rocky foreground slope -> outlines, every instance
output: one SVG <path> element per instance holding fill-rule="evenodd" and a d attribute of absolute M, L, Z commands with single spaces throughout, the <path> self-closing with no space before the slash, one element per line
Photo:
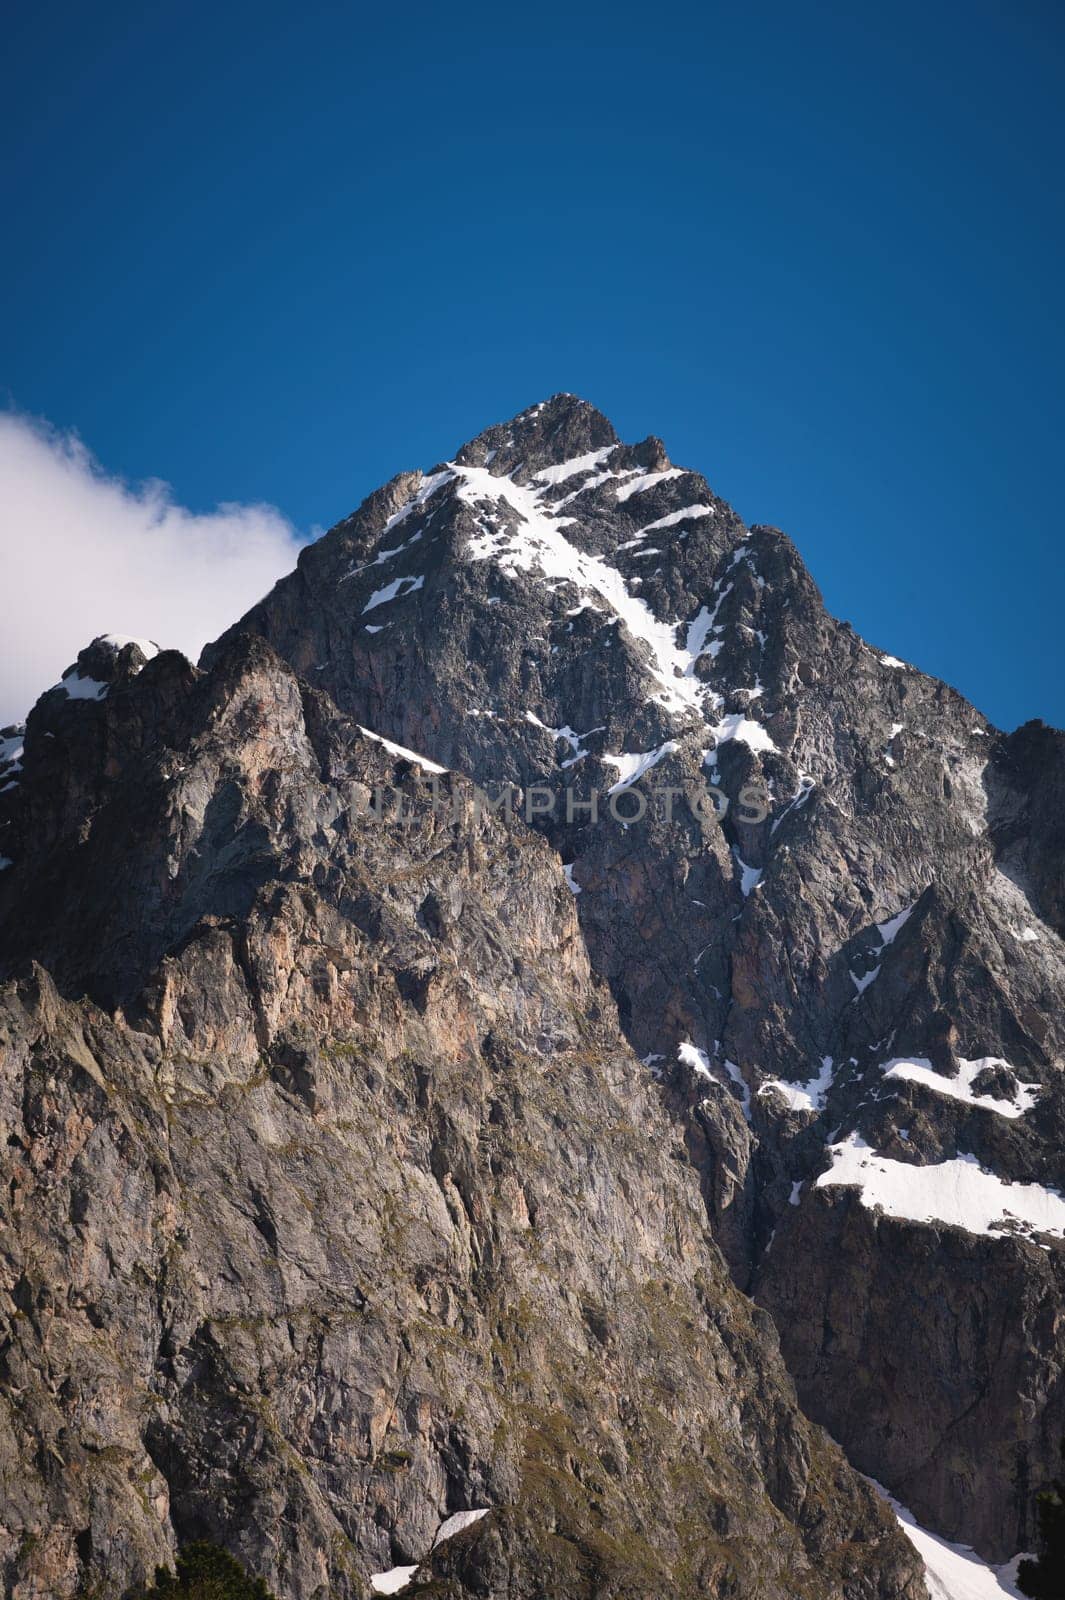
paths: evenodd
<path fill-rule="evenodd" d="M 1031 1541 L 1030 1492 L 1054 1473 L 1065 1422 L 1060 1325 L 1065 1299 L 1063 736 L 1036 725 L 1002 736 L 958 696 L 835 623 L 785 535 L 743 525 L 698 475 L 673 467 L 658 440 L 625 447 L 593 407 L 562 395 L 483 435 L 432 472 L 400 475 L 338 526 L 197 667 L 120 640 L 99 640 L 36 707 L 0 773 L 0 1089 L 6 1138 L 0 1271 L 0 1564 L 16 1596 L 119 1594 L 185 1538 L 223 1541 L 291 1600 L 369 1594 L 372 1576 L 420 1564 L 409 1592 L 497 1595 L 919 1596 L 921 1569 L 881 1502 L 798 1408 L 777 1339 L 807 1412 L 928 1525 L 1001 1561 Z M 429 1550 L 447 1517 L 487 1509 L 482 1516 Z"/>
<path fill-rule="evenodd" d="M 654 1087 L 619 1033 L 609 990 L 593 976 L 557 855 L 522 824 L 477 813 L 472 786 L 457 780 L 447 814 L 434 809 L 411 763 L 364 736 L 258 640 L 237 640 L 202 675 L 174 653 L 143 663 L 136 646 L 86 653 L 75 681 L 98 689 L 46 695 L 31 716 L 10 827 L 18 857 L 3 875 L 6 938 L 38 958 L 7 983 L 0 1006 L 5 1225 L 0 1250 L 0 1561 L 6 1593 L 23 1598 L 119 1594 L 193 1536 L 221 1541 L 292 1600 L 370 1594 L 370 1578 L 419 1563 L 434 1595 L 604 1595 L 919 1596 L 918 1564 L 881 1503 L 798 1410 L 770 1319 L 736 1291 L 711 1240 L 694 1176 Z M 407 806 L 403 821 L 378 820 L 366 806 L 378 784 Z M 429 1551 L 448 1517 L 482 1509 L 486 1515 Z"/>

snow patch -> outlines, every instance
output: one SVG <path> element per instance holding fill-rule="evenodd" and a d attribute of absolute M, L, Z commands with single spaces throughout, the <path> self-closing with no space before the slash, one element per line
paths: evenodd
<path fill-rule="evenodd" d="M 403 576 L 383 588 L 374 592 L 362 609 L 363 614 L 401 595 L 408 595 L 424 587 L 424 576 Z"/>
<path fill-rule="evenodd" d="M 747 1122 L 751 1122 L 751 1094 L 750 1089 L 737 1064 L 727 1059 L 723 1063 L 730 1080 L 741 1090 L 741 1106 L 744 1117 Z"/>
<path fill-rule="evenodd" d="M 385 1572 L 371 1575 L 370 1582 L 373 1592 L 379 1594 L 393 1594 L 398 1593 L 408 1586 L 418 1569 L 417 1564 L 410 1566 L 397 1567 Z"/>
<path fill-rule="evenodd" d="M 24 745 L 25 729 L 21 727 L 18 732 L 5 738 L 0 738 L 0 769 L 7 768 L 7 775 L 20 770 L 24 753 Z"/>
<path fill-rule="evenodd" d="M 1065 1199 L 1055 1191 L 1033 1184 L 1008 1182 L 981 1168 L 974 1155 L 965 1155 L 924 1166 L 890 1159 L 873 1151 L 858 1134 L 852 1133 L 840 1143 L 829 1146 L 833 1166 L 816 1179 L 815 1187 L 843 1186 L 858 1187 L 862 1204 L 871 1209 L 879 1206 L 889 1215 L 920 1223 L 941 1223 L 978 1235 L 999 1236 L 1004 1231 L 1015 1231 L 1025 1235 L 1044 1233 L 1065 1238 Z"/>
<path fill-rule="evenodd" d="M 434 1549 L 440 1544 L 475 1523 L 488 1514 L 489 1508 L 478 1508 L 453 1514 L 442 1523 L 433 1542 Z"/>
<path fill-rule="evenodd" d="M 526 721 L 544 731 L 557 741 L 562 740 L 568 744 L 572 753 L 569 757 L 558 763 L 562 769 L 568 769 L 587 757 L 591 752 L 584 747 L 583 741 L 596 733 L 605 731 L 605 725 L 599 725 L 581 734 L 567 724 L 551 728 L 532 712 L 526 711 L 525 715 Z"/>
<path fill-rule="evenodd" d="M 383 564 L 405 551 L 422 538 L 422 533 L 418 530 L 410 538 L 399 545 L 379 551 L 372 561 L 359 566 L 352 567 L 339 581 L 343 582 L 377 565 Z"/>
<path fill-rule="evenodd" d="M 450 770 L 360 725 L 358 730 L 371 740 L 380 744 L 392 754 L 415 764 L 430 773 L 443 774 Z"/>
<path fill-rule="evenodd" d="M 686 639 L 686 651 L 690 662 L 685 669 L 686 675 L 693 675 L 696 663 L 702 655 L 709 655 L 714 659 L 723 647 L 721 639 L 708 640 L 711 633 L 720 634 L 724 628 L 716 620 L 722 604 L 734 587 L 732 582 L 723 587 L 716 586 L 718 597 L 711 612 L 704 605 L 689 624 Z"/>
<path fill-rule="evenodd" d="M 924 1562 L 930 1600 L 1022 1600 L 1021 1592 L 1016 1586 L 1016 1574 L 1021 1555 L 1000 1567 L 993 1567 L 983 1562 L 970 1547 L 951 1543 L 921 1527 L 911 1512 L 897 1501 L 875 1479 L 868 1480 L 890 1505 L 903 1531 Z"/>
<path fill-rule="evenodd" d="M 107 695 L 109 686 L 105 683 L 80 674 L 77 670 L 73 669 L 70 673 L 66 674 L 56 687 L 63 689 L 71 699 L 96 701 L 104 699 Z"/>
<path fill-rule="evenodd" d="M 589 592 L 601 600 L 650 652 L 652 673 L 660 687 L 654 698 L 672 711 L 701 710 L 707 691 L 688 670 L 692 664 L 689 653 L 676 645 L 677 622 L 661 622 L 644 601 L 630 592 L 621 573 L 601 557 L 577 549 L 560 531 L 570 520 L 549 514 L 536 493 L 505 478 L 494 478 L 482 469 L 461 467 L 459 497 L 474 506 L 501 502 L 518 514 L 522 527 L 490 526 L 469 541 L 466 552 L 471 560 L 495 559 L 503 570 L 515 575 L 537 569 L 549 580 L 567 580 L 576 586 L 582 598 Z"/>
<path fill-rule="evenodd" d="M 707 636 L 714 624 L 715 613 L 709 612 L 704 604 L 689 625 L 686 636 L 686 651 L 692 659 L 692 665 L 704 653 Z"/>
<path fill-rule="evenodd" d="M 834 1062 L 832 1056 L 823 1056 L 819 1072 L 804 1084 L 797 1084 L 784 1080 L 774 1079 L 763 1083 L 758 1090 L 759 1097 L 773 1091 L 781 1096 L 793 1111 L 818 1113 L 823 1109 L 834 1080 Z M 793 1188 L 793 1195 L 796 1191 L 800 1185 Z M 794 1198 L 791 1203 L 798 1204 Z"/>
<path fill-rule="evenodd" d="M 684 1041 L 678 1047 L 678 1059 L 697 1074 L 711 1082 L 721 1083 L 711 1070 L 707 1053 L 689 1041 Z M 741 1108 L 746 1121 L 751 1121 L 751 1099 L 750 1090 L 738 1066 L 729 1060 L 724 1060 L 723 1065 L 729 1078 L 741 1091 Z"/>
<path fill-rule="evenodd" d="M 1041 1085 L 1018 1081 L 1017 1095 L 1012 1099 L 1002 1099 L 973 1091 L 973 1080 L 987 1068 L 1003 1068 L 1014 1071 L 1002 1058 L 986 1057 L 974 1059 L 959 1058 L 960 1071 L 958 1077 L 950 1078 L 936 1072 L 928 1058 L 894 1058 L 882 1064 L 883 1078 L 918 1083 L 943 1096 L 985 1109 L 1012 1120 L 1021 1117 L 1035 1105 L 1041 1091 Z"/>
<path fill-rule="evenodd" d="M 763 876 L 763 870 L 747 865 L 742 859 L 737 848 L 733 846 L 733 854 L 741 874 L 740 889 L 746 899 L 760 883 Z"/>
<path fill-rule="evenodd" d="M 611 786 L 607 793 L 614 794 L 630 787 L 642 776 L 660 762 L 665 756 L 678 750 L 680 746 L 676 740 L 669 740 L 653 751 L 642 753 L 603 754 L 601 760 L 617 767 L 619 774 L 618 781 Z"/>
<path fill-rule="evenodd" d="M 876 924 L 877 930 L 884 948 L 892 944 L 898 933 L 908 920 L 915 907 L 916 902 L 884 922 Z"/>
<path fill-rule="evenodd" d="M 154 641 L 144 638 L 114 634 L 101 635 L 101 642 L 110 647 L 116 654 L 129 645 L 136 645 L 148 661 L 152 659 L 159 654 L 159 647 Z"/>
<path fill-rule="evenodd" d="M 816 785 L 816 780 L 800 769 L 798 785 L 788 804 L 778 817 L 773 820 L 770 831 L 772 837 L 792 812 L 799 809 L 805 804 Z"/>
<path fill-rule="evenodd" d="M 536 473 L 534 481 L 539 484 L 554 485 L 565 481 L 578 474 L 590 472 L 611 455 L 616 447 L 612 445 L 607 447 L 541 470 Z"/>
<path fill-rule="evenodd" d="M 695 504 L 669 514 L 648 525 L 641 530 L 641 537 L 653 531 L 666 529 L 689 519 L 693 520 L 715 515 L 715 507 L 703 504 Z"/>
<path fill-rule="evenodd" d="M 617 501 L 622 504 L 635 494 L 646 492 L 660 483 L 685 475 L 685 469 L 671 468 L 663 471 L 644 473 L 620 486 L 617 491 Z"/>
<path fill-rule="evenodd" d="M 733 713 L 723 717 L 711 731 L 718 745 L 734 740 L 745 745 L 754 752 L 771 752 L 778 753 L 777 747 L 768 732 L 760 722 L 746 717 L 741 713 Z"/>
<path fill-rule="evenodd" d="M 382 531 L 382 536 L 404 521 L 424 504 L 438 488 L 454 479 L 455 473 L 448 468 L 438 473 L 428 476 L 422 475 L 419 489 L 402 507 L 387 520 Z"/>

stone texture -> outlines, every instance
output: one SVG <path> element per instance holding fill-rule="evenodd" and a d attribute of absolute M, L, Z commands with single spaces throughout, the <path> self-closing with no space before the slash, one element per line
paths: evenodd
<path fill-rule="evenodd" d="M 660 440 L 624 446 L 593 407 L 564 394 L 481 436 L 428 476 L 404 474 L 302 555 L 298 568 L 232 631 L 262 636 L 360 722 L 480 782 L 607 788 L 618 772 L 603 756 L 677 745 L 644 781 L 692 790 L 713 776 L 734 802 L 721 828 L 701 824 L 682 803 L 669 823 L 655 808 L 630 828 L 537 820 L 582 887 L 577 906 L 593 969 L 609 982 L 627 1038 L 653 1069 L 699 1171 L 713 1229 L 739 1283 L 774 1308 L 808 1408 L 836 1428 L 845 1447 L 932 1526 L 1001 1560 L 1032 1541 L 1029 1488 L 1054 1476 L 1063 1405 L 1057 1343 L 1061 1252 L 1001 1237 L 983 1246 L 980 1290 L 961 1272 L 952 1294 L 961 1328 L 985 1327 L 983 1296 L 1005 1316 L 1018 1288 L 1049 1309 L 1014 1331 L 1032 1374 L 997 1383 L 982 1425 L 1011 1442 L 1008 1461 L 958 1424 L 965 1406 L 950 1338 L 917 1341 L 905 1394 L 895 1382 L 894 1333 L 927 1320 L 927 1286 L 906 1272 L 905 1226 L 867 1230 L 870 1260 L 852 1277 L 809 1271 L 804 1252 L 785 1247 L 792 1229 L 820 1262 L 836 1246 L 831 1204 L 810 1182 L 825 1166 L 828 1135 L 856 1132 L 890 1153 L 923 1163 L 970 1153 L 1001 1177 L 1062 1187 L 1063 812 L 1065 736 L 1035 723 L 1004 736 L 949 687 L 873 647 L 828 614 L 792 543 L 776 529 L 744 525 L 698 474 L 673 469 Z M 715 621 L 692 675 L 705 690 L 701 703 L 670 711 L 646 645 L 599 597 L 523 558 L 536 529 L 513 505 L 508 482 L 536 492 L 536 506 L 574 549 L 602 557 L 681 646 L 705 606 Z M 883 1077 L 884 1061 L 910 1053 L 953 1076 L 959 1058 L 1004 1057 L 1019 1078 L 1042 1085 L 1037 1108 L 1016 1122 Z M 862 1344 L 863 1375 L 897 1440 L 870 1460 L 864 1417 L 850 1405 L 853 1374 L 829 1357 L 838 1297 L 862 1304 L 872 1270 L 879 1300 Z M 829 1055 L 835 1078 L 821 1112 L 792 1112 L 768 1082 L 809 1083 Z M 745 784 L 769 785 L 773 810 L 764 822 L 746 822 L 737 802 Z M 718 737 L 739 717 L 758 721 L 775 749 Z M 931 1458 L 912 1433 L 908 1407 L 940 1419 Z M 676 1059 L 685 1039 L 708 1053 L 713 1084 Z M 912 906 L 912 917 L 885 949 L 876 926 Z M 374 594 L 400 575 L 423 581 L 364 611 Z M 745 897 L 740 863 L 763 874 Z M 752 1100 L 748 1124 L 737 1077 Z"/>
<path fill-rule="evenodd" d="M 98 701 L 51 691 L 29 716 L 21 760 L 0 777 L 0 971 L 9 976 L 5 1084 L 7 1389 L 15 1445 L 4 1464 L 5 1567 L 19 1596 L 72 1593 L 83 1577 L 134 1576 L 177 1538 L 205 1532 L 226 1542 L 290 1597 L 364 1592 L 368 1573 L 422 1559 L 445 1512 L 488 1503 L 494 1512 L 432 1556 L 434 1594 L 917 1594 L 913 1560 L 841 1457 L 795 1407 L 766 1307 L 807 1412 L 927 1525 L 999 1561 L 1031 1543 L 1031 1491 L 1056 1473 L 1065 1409 L 1061 1370 L 1062 1243 L 879 1217 L 850 1188 L 816 1186 L 831 1141 L 854 1133 L 891 1158 L 923 1165 L 965 1154 L 1004 1179 L 1065 1189 L 1062 810 L 1065 736 L 1036 724 L 1002 735 L 957 694 L 834 621 L 786 535 L 742 522 L 699 475 L 673 468 L 661 440 L 624 445 L 594 407 L 563 394 L 481 435 L 436 469 L 400 474 L 302 555 L 295 571 L 192 666 L 177 656 L 89 648 L 78 670 L 109 687 Z M 1002 1058 L 982 1086 L 1039 1085 L 1035 1106 L 1015 1120 L 883 1074 L 886 1061 L 908 1055 L 952 1080 L 962 1059 Z M 646 816 L 628 825 L 564 807 L 618 782 L 617 757 L 655 754 Z M 432 810 L 426 778 L 359 728 L 449 768 L 458 820 Z M 407 788 L 412 821 L 384 828 L 361 814 L 375 783 Z M 479 813 L 473 786 L 516 786 L 516 816 Z M 827 1091 L 797 1110 L 774 1084 L 811 1085 L 831 1057 Z M 534 784 L 557 793 L 555 814 L 519 818 Z M 720 822 L 697 806 L 710 778 L 731 800 Z M 753 815 L 743 791 L 768 791 L 769 815 Z M 877 925 L 910 911 L 887 943 Z M 677 790 L 671 816 L 652 791 Z"/>
<path fill-rule="evenodd" d="M 260 640 L 241 636 L 216 652 L 203 674 L 173 654 L 114 660 L 100 700 L 47 694 L 29 717 L 23 763 L 5 800 L 12 866 L 0 873 L 6 982 L 0 994 L 0 1115 L 5 1135 L 0 1260 L 0 1573 L 12 1600 L 121 1595 L 190 1537 L 220 1540 L 287 1600 L 368 1595 L 370 1574 L 423 1561 L 416 1587 L 430 1594 L 528 1597 L 692 1595 L 920 1600 L 918 1564 L 883 1505 L 798 1407 L 770 1318 L 736 1290 L 713 1240 L 681 1133 L 620 1032 L 608 986 L 593 971 L 556 851 L 518 819 L 479 815 L 467 780 L 450 780 L 451 810 L 435 808 L 417 769 L 365 735 Z M 442 1519 L 479 1506 L 491 1514 L 429 1553 Z M 376 785 L 404 800 L 403 818 L 366 811 Z"/>

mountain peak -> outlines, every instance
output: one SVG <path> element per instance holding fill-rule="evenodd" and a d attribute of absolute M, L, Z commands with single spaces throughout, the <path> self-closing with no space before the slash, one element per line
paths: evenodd
<path fill-rule="evenodd" d="M 467 443 L 456 455 L 459 465 L 488 467 L 496 475 L 512 474 L 523 467 L 528 477 L 545 468 L 600 450 L 608 450 L 620 442 L 617 433 L 608 419 L 590 403 L 572 394 L 559 393 L 528 408 L 509 421 L 492 426 Z"/>
<path fill-rule="evenodd" d="M 436 471 L 399 473 L 328 534 L 193 666 L 146 640 L 96 638 L 20 727 L 0 731 L 0 1189 L 5 1197 L 0 1323 L 16 1341 L 21 1426 L 0 1457 L 20 1486 L 14 1588 L 67 1600 L 98 1581 L 127 1589 L 202 1525 L 246 1551 L 284 1600 L 320 1591 L 355 1600 L 418 1569 L 449 1595 L 710 1594 L 915 1600 L 916 1557 L 794 1398 L 925 1526 L 997 1563 L 1032 1545 L 1030 1487 L 1054 1479 L 1065 1416 L 1059 1373 L 1065 1278 L 1063 833 L 1065 737 L 1034 725 L 1002 738 L 959 696 L 831 618 L 790 540 L 739 518 L 698 473 L 674 467 L 657 437 L 629 446 L 587 401 L 559 394 L 484 432 Z M 603 1497 L 571 1478 L 569 1459 L 610 1461 Z M 72 1353 L 70 1396 L 51 1385 L 55 1341 Z M 471 1530 L 443 1554 L 448 1508 Z M 227 1438 L 253 1440 L 235 1467 Z"/>

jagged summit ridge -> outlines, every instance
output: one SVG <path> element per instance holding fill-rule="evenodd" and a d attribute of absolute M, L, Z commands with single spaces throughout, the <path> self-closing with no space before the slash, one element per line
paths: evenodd
<path fill-rule="evenodd" d="M 521 469 L 527 475 L 572 459 L 618 445 L 619 439 L 610 421 L 591 404 L 572 394 L 560 393 L 529 407 L 508 422 L 496 424 L 480 433 L 457 452 L 455 460 L 463 465 L 493 467 L 497 473 L 513 473 Z"/>
<path fill-rule="evenodd" d="M 700 475 L 673 466 L 658 439 L 626 447 L 600 412 L 572 396 L 558 396 L 485 433 L 429 473 L 402 474 L 300 557 L 310 604 L 357 615 L 360 646 L 386 649 L 393 626 L 414 596 L 421 611 L 446 594 L 449 609 L 466 600 L 481 612 L 483 625 L 508 631 L 508 598 L 519 587 L 541 583 L 552 607 L 552 649 L 567 658 L 587 655 L 589 672 L 610 679 L 617 675 L 600 654 L 618 642 L 623 672 L 646 680 L 647 736 L 669 737 L 674 716 L 715 727 L 725 712 L 736 728 L 755 719 L 741 716 L 758 692 L 757 676 L 726 699 L 710 680 L 725 643 L 722 606 L 734 607 L 746 571 L 758 586 L 753 539 Z M 577 691 L 568 700 L 588 702 L 587 714 L 573 703 L 552 712 L 546 725 L 611 729 L 610 695 Z M 717 569 L 727 553 L 736 569 L 730 579 Z M 490 594 L 496 575 L 508 581 Z"/>

